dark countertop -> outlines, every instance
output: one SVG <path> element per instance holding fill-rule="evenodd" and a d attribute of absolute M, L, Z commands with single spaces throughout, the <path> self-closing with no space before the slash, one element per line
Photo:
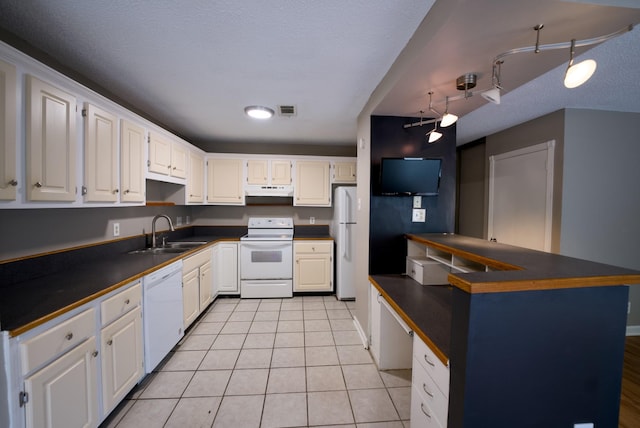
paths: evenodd
<path fill-rule="evenodd" d="M 14 336 L 24 333 L 32 328 L 140 278 L 175 261 L 186 257 L 218 241 L 236 241 L 247 232 L 246 226 L 194 226 L 180 229 L 169 234 L 169 241 L 203 241 L 209 244 L 182 253 L 158 255 L 144 254 L 126 254 L 130 251 L 145 247 L 149 238 L 141 236 L 28 258 L 7 263 L 0 263 L 0 329 Z M 327 225 L 295 226 L 295 238 L 312 239 L 330 239 Z"/>
<path fill-rule="evenodd" d="M 452 234 L 418 234 L 416 235 L 407 235 L 407 239 L 486 265 L 495 270 L 465 273 L 451 273 L 448 280 L 451 284 L 469 293 L 504 292 L 616 285 L 640 283 L 640 271 L 544 252 Z"/>
<path fill-rule="evenodd" d="M 374 286 L 387 301 L 420 338 L 433 350 L 443 363 L 447 364 L 450 353 L 450 349 L 452 310 L 452 287 L 448 285 L 422 285 L 410 277 L 403 275 L 371 275 L 370 280 Z"/>

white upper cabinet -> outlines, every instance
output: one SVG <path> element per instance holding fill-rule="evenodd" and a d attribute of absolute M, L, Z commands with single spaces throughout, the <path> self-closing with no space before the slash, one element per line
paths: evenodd
<path fill-rule="evenodd" d="M 291 160 L 282 160 L 252 159 L 247 161 L 247 184 L 252 185 L 289 185 L 292 183 L 291 170 Z"/>
<path fill-rule="evenodd" d="M 26 192 L 28 199 L 34 201 L 76 201 L 76 100 L 74 96 L 59 89 L 28 74 L 26 80 L 27 107 L 26 112 L 26 151 L 27 155 Z"/>
<path fill-rule="evenodd" d="M 209 158 L 207 162 L 207 202 L 212 204 L 235 205 L 244 205 L 245 201 L 243 187 L 243 159 Z"/>
<path fill-rule="evenodd" d="M 149 172 L 155 173 L 181 179 L 185 179 L 187 174 L 187 165 L 188 149 L 180 143 L 171 140 L 155 132 L 149 132 Z"/>
<path fill-rule="evenodd" d="M 144 168 L 145 130 L 141 127 L 133 123 L 126 120 L 121 120 L 120 127 L 121 154 L 120 171 L 121 193 L 121 202 L 132 202 L 143 203 L 145 200 L 145 177 Z"/>
<path fill-rule="evenodd" d="M 356 161 L 349 161 L 347 162 L 333 162 L 333 183 L 356 183 Z"/>
<path fill-rule="evenodd" d="M 88 103 L 84 104 L 83 114 L 85 125 L 84 156 L 84 200 L 88 202 L 117 202 L 119 190 L 118 185 L 118 154 L 117 117 L 113 114 Z"/>
<path fill-rule="evenodd" d="M 294 196 L 294 206 L 331 206 L 330 161 L 304 161 L 298 160 L 296 163 L 296 170 Z"/>
<path fill-rule="evenodd" d="M 16 94 L 17 90 L 16 81 L 16 69 L 13 65 L 0 60 L 0 200 L 16 200 L 16 189 L 18 182 L 16 171 Z"/>
<path fill-rule="evenodd" d="M 187 203 L 204 203 L 204 183 L 205 179 L 204 174 L 204 155 L 192 150 L 189 153 L 189 165 L 187 177 Z"/>

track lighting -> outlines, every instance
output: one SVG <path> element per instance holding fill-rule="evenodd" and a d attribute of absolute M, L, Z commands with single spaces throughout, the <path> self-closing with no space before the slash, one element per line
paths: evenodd
<path fill-rule="evenodd" d="M 584 60 L 574 65 L 575 46 L 576 40 L 572 38 L 570 50 L 570 60 L 567 69 L 565 73 L 564 82 L 565 87 L 570 88 L 574 88 L 579 86 L 586 82 L 595 72 L 598 63 L 591 59 Z"/>
<path fill-rule="evenodd" d="M 430 131 L 425 135 L 428 136 L 428 143 L 432 143 L 438 140 L 442 137 L 442 133 L 438 132 L 437 129 L 437 121 L 433 124 L 435 125 L 433 130 Z"/>
<path fill-rule="evenodd" d="M 493 64 L 492 73 L 492 88 L 483 92 L 481 92 L 481 96 L 492 103 L 499 105 L 500 103 L 500 92 L 501 88 L 500 77 L 501 65 L 504 61 L 499 61 Z"/>
<path fill-rule="evenodd" d="M 443 116 L 442 115 L 441 124 L 440 122 L 441 127 L 447 127 L 453 125 L 458 120 L 458 116 L 448 112 L 449 101 L 449 97 L 445 97 L 445 112 Z"/>

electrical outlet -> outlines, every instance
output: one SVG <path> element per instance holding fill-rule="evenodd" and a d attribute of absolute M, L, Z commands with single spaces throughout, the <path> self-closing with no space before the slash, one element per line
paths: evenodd
<path fill-rule="evenodd" d="M 309 223 L 313 225 L 314 223 L 315 225 L 315 217 L 311 216 L 309 219 Z"/>
<path fill-rule="evenodd" d="M 422 202 L 422 197 L 420 196 L 414 196 L 413 199 L 413 208 L 421 208 Z"/>
<path fill-rule="evenodd" d="M 181 226 L 182 224 L 182 218 L 181 216 L 177 216 L 176 220 L 176 224 L 177 226 Z"/>
<path fill-rule="evenodd" d="M 186 223 L 187 225 L 190 224 L 191 221 L 190 216 L 187 215 L 186 218 Z"/>
<path fill-rule="evenodd" d="M 413 209 L 412 212 L 412 222 L 425 222 L 426 220 L 426 209 Z"/>
<path fill-rule="evenodd" d="M 120 236 L 120 224 L 118 223 L 113 223 L 113 236 L 116 237 Z"/>

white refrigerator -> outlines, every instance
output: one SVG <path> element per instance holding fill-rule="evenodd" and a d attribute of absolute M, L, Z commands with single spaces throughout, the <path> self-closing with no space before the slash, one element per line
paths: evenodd
<path fill-rule="evenodd" d="M 334 212 L 333 219 L 331 223 L 331 233 L 336 243 L 336 295 L 339 300 L 344 300 L 355 299 L 355 261 L 354 261 L 356 237 L 356 187 L 337 187 L 335 190 L 334 201 Z"/>

